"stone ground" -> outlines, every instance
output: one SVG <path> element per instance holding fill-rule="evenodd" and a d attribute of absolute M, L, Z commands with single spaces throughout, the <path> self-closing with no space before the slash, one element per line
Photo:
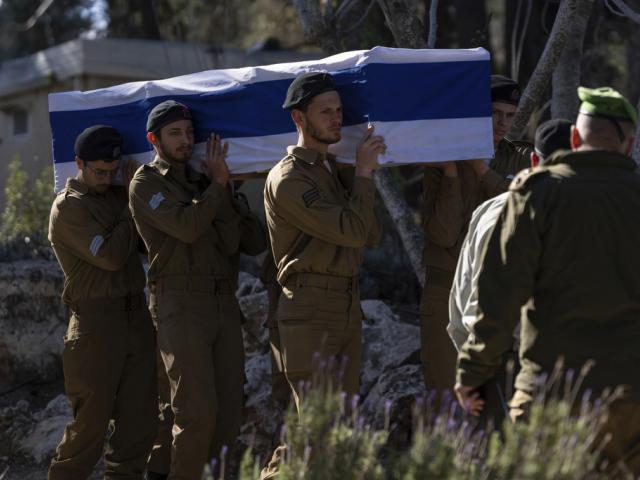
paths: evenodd
<path fill-rule="evenodd" d="M 59 295 L 59 284 L 52 288 L 48 275 L 58 283 L 59 279 L 44 266 L 29 264 L 0 273 L 0 296 L 9 291 L 12 308 L 0 307 L 0 348 L 0 374 L 0 420 L 0 480 L 45 480 L 49 460 L 62 434 L 63 425 L 71 418 L 70 408 L 63 394 L 58 346 L 51 339 L 61 340 L 61 326 L 66 325 L 66 313 L 55 310 L 52 298 Z M 363 336 L 362 411 L 374 426 L 381 427 L 388 400 L 393 402 L 391 417 L 403 418 L 413 399 L 424 394 L 418 353 L 419 343 L 419 318 L 416 304 L 395 304 L 391 307 L 380 300 L 365 300 L 362 304 L 364 313 Z M 258 278 L 242 272 L 238 292 L 240 304 L 247 321 L 245 325 L 246 375 L 246 422 L 242 429 L 240 442 L 251 445 L 264 457 L 270 452 L 272 439 L 279 427 L 274 418 L 277 414 L 270 396 L 269 362 L 267 336 L 262 324 L 266 315 L 266 293 Z M 101 478 L 103 468 L 99 465 L 90 479 Z M 10 378 L 5 373 L 18 371 L 19 378 Z M 22 347 L 11 343 L 23 341 Z M 29 301 L 35 305 L 32 312 Z M 43 270 L 47 275 L 37 274 Z M 27 272 L 23 279 L 21 272 Z"/>

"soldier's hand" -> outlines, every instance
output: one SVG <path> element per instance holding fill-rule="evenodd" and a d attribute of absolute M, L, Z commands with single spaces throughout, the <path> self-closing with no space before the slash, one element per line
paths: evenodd
<path fill-rule="evenodd" d="M 370 124 L 365 133 L 356 150 L 355 175 L 358 176 L 370 178 L 373 171 L 379 168 L 378 158 L 380 154 L 385 154 L 387 147 L 382 136 L 373 136 L 374 127 Z"/>
<path fill-rule="evenodd" d="M 122 173 L 123 183 L 128 194 L 130 184 L 133 177 L 139 166 L 139 164 L 133 159 L 129 159 L 124 166 Z"/>
<path fill-rule="evenodd" d="M 457 398 L 462 408 L 468 413 L 474 416 L 479 416 L 484 407 L 485 402 L 476 388 L 457 384 L 454 388 Z"/>
<path fill-rule="evenodd" d="M 202 171 L 210 180 L 224 186 L 229 180 L 230 173 L 226 162 L 226 158 L 229 146 L 227 141 L 223 143 L 219 135 L 212 133 L 207 141 L 205 159 L 202 163 Z"/>

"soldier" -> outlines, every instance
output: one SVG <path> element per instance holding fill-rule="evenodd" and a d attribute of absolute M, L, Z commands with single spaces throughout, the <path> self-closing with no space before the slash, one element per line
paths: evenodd
<path fill-rule="evenodd" d="M 622 460 L 637 476 L 640 472 L 640 377 L 636 369 L 640 361 L 638 317 L 640 310 L 640 278 L 639 261 L 640 229 L 637 220 L 640 209 L 640 178 L 634 172 L 636 164 L 629 156 L 634 142 L 635 110 L 625 98 L 611 88 L 589 89 L 580 87 L 579 96 L 582 101 L 578 118 L 571 131 L 572 152 L 561 152 L 548 160 L 545 166 L 521 172 L 511 185 L 506 204 L 488 244 L 478 283 L 478 316 L 471 326 L 471 334 L 459 352 L 456 391 L 461 404 L 476 416 L 484 406 L 476 390 L 494 375 L 502 355 L 513 346 L 512 331 L 521 317 L 520 359 L 521 369 L 516 380 L 516 390 L 510 404 L 512 419 L 526 415 L 541 374 L 551 374 L 559 357 L 563 357 L 566 368 L 579 372 L 586 362 L 594 361 L 595 365 L 584 379 L 581 390 L 590 389 L 597 396 L 609 387 L 625 386 L 625 396 L 611 403 L 608 422 L 601 431 L 614 435 L 603 451 L 612 464 Z"/>
<path fill-rule="evenodd" d="M 483 254 L 498 217 L 506 202 L 508 191 L 482 203 L 473 213 L 465 239 L 462 245 L 449 300 L 449 323 L 447 330 L 453 341 L 455 347 L 458 351 L 467 339 L 471 326 L 475 320 L 477 307 L 477 283 L 482 264 Z M 532 167 L 542 164 L 557 150 L 569 150 L 571 121 L 562 119 L 554 119 L 543 123 L 536 130 L 534 151 L 530 153 Z M 516 362 L 516 351 L 510 350 L 504 356 L 501 367 L 494 378 L 484 385 L 481 393 L 485 401 L 482 424 L 491 418 L 495 425 L 501 425 L 508 410 L 503 388 L 511 375 L 507 375 L 506 366 L 509 361 Z M 517 339 L 519 332 L 519 325 L 514 333 Z"/>
<path fill-rule="evenodd" d="M 520 96 L 520 88 L 515 82 L 505 77 L 494 75 L 491 80 L 491 89 L 493 116 L 493 136 L 495 155 L 488 165 L 484 160 L 445 162 L 425 167 L 423 186 L 424 197 L 423 212 L 423 227 L 426 239 L 423 257 L 426 265 L 425 284 L 420 307 L 421 325 L 421 357 L 426 387 L 440 392 L 452 389 L 454 384 L 456 353 L 447 334 L 449 293 L 461 246 L 473 211 L 480 203 L 507 190 L 511 178 L 520 170 L 529 166 L 531 149 L 525 143 L 508 141 L 505 136 L 511 126 Z"/>
<path fill-rule="evenodd" d="M 368 129 L 356 151 L 355 171 L 347 168 L 356 176 L 347 181 L 347 175 L 339 175 L 335 157 L 328 152 L 328 146 L 341 140 L 342 104 L 331 76 L 327 73 L 311 72 L 299 76 L 290 84 L 283 107 L 290 112 L 299 134 L 297 146 L 289 146 L 287 155 L 269 172 L 265 187 L 265 210 L 274 258 L 278 271 L 277 278 L 282 290 L 278 305 L 277 316 L 285 372 L 298 407 L 301 381 L 309 380 L 312 375 L 312 356 L 317 352 L 325 356 L 335 356 L 347 361 L 341 385 L 348 394 L 356 394 L 359 389 L 362 317 L 360 306 L 358 273 L 363 247 L 377 241 L 379 230 L 374 212 L 375 188 L 372 178 L 374 170 L 378 168 L 377 157 L 387 149 L 382 137 L 372 135 L 373 127 Z"/>
<path fill-rule="evenodd" d="M 97 125 L 86 129 L 77 138 L 75 144 L 75 159 L 79 172 L 56 197 L 51 210 L 49 238 L 65 277 L 62 299 L 71 312 L 63 353 L 65 389 L 74 413 L 74 419 L 67 426 L 49 470 L 49 480 L 87 479 L 101 456 L 110 420 L 114 420 L 114 430 L 108 441 L 105 457 L 105 478 L 119 478 L 142 479 L 146 462 L 156 430 L 155 335 L 144 295 L 145 275 L 137 250 L 138 236 L 128 208 L 127 192 L 136 164 L 130 161 L 123 170 L 123 186 L 111 185 L 119 167 L 122 138 L 113 127 Z"/>
<path fill-rule="evenodd" d="M 159 350 L 170 381 L 171 405 L 174 418 L 170 471 L 168 479 L 199 479 L 205 463 L 212 457 L 218 457 L 223 446 L 233 447 L 241 424 L 243 403 L 244 357 L 239 308 L 234 293 L 234 272 L 227 257 L 238 250 L 240 241 L 239 216 L 234 209 L 228 184 L 229 172 L 225 160 L 228 144 L 223 144 L 217 135 L 211 135 L 202 164 L 203 175 L 196 172 L 186 163 L 191 159 L 194 143 L 192 115 L 188 108 L 170 99 L 154 107 L 147 118 L 147 137 L 157 151 L 155 159 L 137 171 L 131 183 L 130 206 L 138 229 L 148 249 L 150 265 L 147 278 L 156 309 Z"/>

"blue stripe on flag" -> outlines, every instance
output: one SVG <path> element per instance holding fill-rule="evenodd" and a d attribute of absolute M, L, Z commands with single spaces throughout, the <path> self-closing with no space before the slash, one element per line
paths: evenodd
<path fill-rule="evenodd" d="M 345 114 L 344 126 L 353 125 L 371 121 L 400 121 L 487 117 L 491 116 L 490 95 L 490 63 L 486 61 L 457 61 L 449 62 L 392 64 L 374 63 L 334 73 L 334 77 L 343 101 Z M 227 89 L 204 94 L 159 96 L 135 102 L 100 108 L 72 111 L 55 111 L 50 113 L 55 163 L 72 161 L 74 139 L 84 128 L 96 124 L 106 124 L 116 127 L 124 137 L 123 153 L 128 154 L 147 152 L 151 148 L 146 139 L 146 119 L 149 112 L 155 105 L 167 99 L 175 99 L 187 105 L 193 111 L 196 142 L 203 142 L 212 130 L 224 138 L 255 137 L 291 132 L 295 129 L 289 114 L 281 109 L 291 78 L 231 86 Z"/>

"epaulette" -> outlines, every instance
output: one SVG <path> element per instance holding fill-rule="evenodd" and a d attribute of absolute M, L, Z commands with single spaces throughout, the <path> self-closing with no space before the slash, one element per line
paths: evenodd
<path fill-rule="evenodd" d="M 534 147 L 534 145 L 529 142 L 520 140 L 507 140 L 515 149 L 516 151 L 520 153 L 529 152 L 533 151 Z"/>
<path fill-rule="evenodd" d="M 525 185 L 530 184 L 531 180 L 535 178 L 540 178 L 543 174 L 547 174 L 548 170 L 544 167 L 536 167 L 534 168 L 527 168 L 522 170 L 515 176 L 510 185 L 508 189 L 512 191 L 521 190 Z"/>

